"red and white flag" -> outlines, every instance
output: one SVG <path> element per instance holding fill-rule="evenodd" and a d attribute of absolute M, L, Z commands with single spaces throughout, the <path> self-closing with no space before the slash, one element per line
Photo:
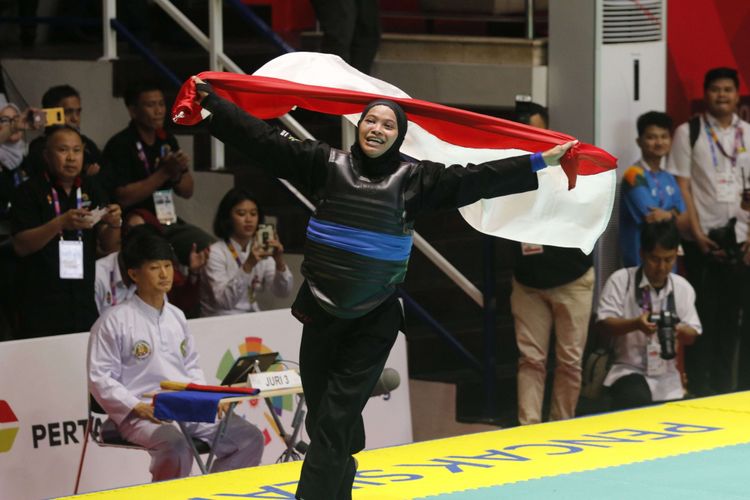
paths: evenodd
<path fill-rule="evenodd" d="M 401 151 L 412 158 L 450 164 L 478 163 L 501 158 L 542 151 L 574 139 L 568 135 L 411 98 L 397 87 L 359 72 L 334 55 L 315 53 L 295 52 L 275 58 L 251 75 L 203 71 L 198 77 L 212 84 L 217 94 L 232 101 L 258 118 L 268 119 L 280 117 L 297 107 L 328 114 L 343 115 L 355 125 L 364 106 L 373 99 L 384 97 L 399 103 L 407 114 L 409 126 Z M 614 200 L 616 181 L 616 159 L 605 151 L 591 145 L 579 143 L 561 160 L 575 189 L 569 189 L 569 179 L 561 168 L 551 167 L 539 171 L 539 190 L 481 201 L 460 209 L 460 213 L 472 227 L 487 234 L 528 243 L 580 248 L 589 253 L 608 223 Z M 191 79 L 182 86 L 173 108 L 173 118 L 178 124 L 191 125 L 201 121 L 201 108 L 194 101 L 195 87 Z"/>

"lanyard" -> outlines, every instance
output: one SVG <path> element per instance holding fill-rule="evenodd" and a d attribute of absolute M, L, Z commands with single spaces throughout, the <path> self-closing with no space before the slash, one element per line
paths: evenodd
<path fill-rule="evenodd" d="M 643 298 L 641 306 L 641 312 L 652 312 L 653 308 L 652 307 L 651 288 L 650 285 L 646 285 L 646 286 L 642 288 L 642 296 Z"/>
<path fill-rule="evenodd" d="M 659 199 L 659 207 L 664 209 L 665 205 L 665 194 L 662 190 L 660 185 L 659 174 L 660 172 L 653 173 L 650 167 L 645 160 L 641 160 L 640 165 L 644 172 L 644 176 L 647 180 L 650 179 L 654 184 L 656 188 L 656 192 Z"/>
<path fill-rule="evenodd" d="M 739 124 L 735 125 L 735 132 L 733 152 L 731 156 L 726 152 L 715 131 L 705 116 L 704 117 L 704 128 L 709 139 L 709 143 L 713 162 L 715 168 L 718 168 L 718 159 L 716 151 L 716 147 L 724 157 L 730 160 L 732 167 L 736 166 L 738 154 L 746 151 L 743 132 Z"/>
<path fill-rule="evenodd" d="M 653 303 L 651 293 L 652 288 L 650 283 L 641 288 L 640 286 L 643 276 L 643 267 L 638 267 L 635 272 L 635 280 L 634 287 L 635 299 L 642 312 L 653 312 Z M 673 301 L 674 285 L 671 275 L 669 277 L 669 283 L 671 286 L 671 290 L 666 300 L 669 307 L 673 309 L 674 307 Z M 630 288 L 630 273 L 628 276 L 628 283 L 626 290 Z M 662 310 L 664 303 L 662 300 Z M 676 312 L 674 309 L 672 312 Z"/>
<path fill-rule="evenodd" d="M 248 288 L 248 299 L 251 306 L 256 300 L 255 294 L 255 290 L 259 283 L 257 276 L 253 278 L 252 282 Z M 243 264 L 239 256 L 237 251 L 234 246 L 230 241 L 227 241 L 226 244 L 239 267 L 242 268 Z"/>
<path fill-rule="evenodd" d="M 138 157 L 143 164 L 147 175 L 150 176 L 153 172 L 149 161 L 145 152 L 145 150 L 141 141 L 137 139 L 136 144 Z M 159 166 L 159 160 L 168 154 L 171 150 L 169 144 L 162 144 L 160 151 L 160 155 L 155 162 L 155 166 Z"/>
<path fill-rule="evenodd" d="M 111 305 L 113 306 L 117 304 L 115 279 L 114 277 L 115 273 L 114 269 L 110 271 L 110 283 L 111 301 Z"/>
<path fill-rule="evenodd" d="M 22 173 L 20 168 L 18 168 L 13 171 L 12 177 L 13 175 L 13 185 L 14 187 L 18 187 L 25 179 L 25 175 Z"/>
<path fill-rule="evenodd" d="M 243 264 L 236 250 L 232 244 L 230 243 L 232 242 L 227 241 L 227 247 L 229 248 L 230 252 L 235 260 L 239 267 L 242 267 Z"/>
<path fill-rule="evenodd" d="M 152 172 L 151 169 L 150 163 L 145 153 L 144 148 L 140 140 L 137 140 L 136 143 L 137 153 L 139 158 L 142 162 L 144 166 L 147 176 L 150 176 Z"/>
<path fill-rule="evenodd" d="M 56 216 L 61 216 L 61 208 L 57 191 L 55 187 L 51 187 L 51 192 L 53 200 L 54 211 Z M 81 187 L 79 186 L 76 190 L 76 208 L 79 209 L 82 207 L 82 196 Z M 81 240 L 82 238 L 82 231 L 79 229 L 77 232 L 78 239 Z M 60 240 L 64 239 L 62 230 L 60 233 Z"/>

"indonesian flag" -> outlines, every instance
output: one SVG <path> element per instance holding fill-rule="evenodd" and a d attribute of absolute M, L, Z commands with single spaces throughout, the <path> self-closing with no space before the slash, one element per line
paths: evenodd
<path fill-rule="evenodd" d="M 297 107 L 329 114 L 344 115 L 355 126 L 365 105 L 376 98 L 388 98 L 400 104 L 406 113 L 410 123 L 401 151 L 412 158 L 449 164 L 477 163 L 546 150 L 575 139 L 568 135 L 411 98 L 397 87 L 359 72 L 334 55 L 317 53 L 294 52 L 273 59 L 251 75 L 216 72 L 204 72 L 198 75 L 203 80 L 211 83 L 217 94 L 231 101 L 260 119 L 278 118 Z M 579 143 L 561 160 L 568 173 L 573 172 L 570 181 L 561 168 L 549 167 L 538 172 L 539 188 L 535 191 L 480 201 L 460 209 L 460 213 L 471 226 L 484 233 L 527 243 L 579 248 L 588 254 L 607 225 L 614 202 L 616 181 L 616 159 L 604 150 L 591 145 Z M 201 107 L 194 102 L 195 87 L 189 79 L 180 90 L 172 111 L 175 123 L 192 126 L 202 120 Z"/>

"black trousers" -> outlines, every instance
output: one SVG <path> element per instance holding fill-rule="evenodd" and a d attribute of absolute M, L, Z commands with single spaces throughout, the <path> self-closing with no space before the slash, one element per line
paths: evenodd
<path fill-rule="evenodd" d="M 688 390 L 698 396 L 729 392 L 736 388 L 736 377 L 741 319 L 746 316 L 745 324 L 750 320 L 748 303 L 748 286 L 744 283 L 748 277 L 748 271 L 745 266 L 720 263 L 708 256 L 701 253 L 699 248 L 693 242 L 682 242 L 685 253 L 685 265 L 689 280 L 696 292 L 696 306 L 702 325 L 703 331 L 694 344 L 686 348 L 685 362 L 688 379 Z"/>
<path fill-rule="evenodd" d="M 338 55 L 352 66 L 364 73 L 369 74 L 374 59 L 379 45 L 380 35 L 379 7 L 377 0 L 311 0 L 314 9 L 319 22 L 324 33 L 321 51 Z"/>
<path fill-rule="evenodd" d="M 304 393 L 308 409 L 306 428 L 311 441 L 303 465 L 296 496 L 305 500 L 349 500 L 356 469 L 353 455 L 365 447 L 364 425 L 361 414 L 381 374 L 402 322 L 403 313 L 399 302 L 393 298 L 364 316 L 356 319 L 342 319 L 330 317 L 326 320 L 317 320 L 304 325 L 300 354 L 300 368 Z"/>
<path fill-rule="evenodd" d="M 616 380 L 609 388 L 609 393 L 612 399 L 611 410 L 622 410 L 647 406 L 653 404 L 652 394 L 644 376 L 635 373 L 624 376 Z"/>

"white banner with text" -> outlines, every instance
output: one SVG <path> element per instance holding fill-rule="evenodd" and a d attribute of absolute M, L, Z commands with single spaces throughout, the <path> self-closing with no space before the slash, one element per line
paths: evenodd
<path fill-rule="evenodd" d="M 0 498 L 19 500 L 46 498 L 72 494 L 79 461 L 87 416 L 86 359 L 88 333 L 58 336 L 0 343 Z M 285 309 L 257 313 L 190 320 L 188 324 L 197 346 L 208 383 L 218 383 L 238 356 L 248 353 L 279 352 L 282 359 L 288 362 L 286 368 L 296 368 L 302 329 L 301 324 Z M 381 396 L 371 398 L 364 412 L 368 449 L 408 443 L 413 440 L 409 402 L 406 348 L 404 336 L 400 334 L 386 365 L 400 373 L 402 383 L 389 398 Z M 90 442 L 85 457 L 80 492 L 93 491 L 149 482 L 149 456 L 145 451 L 100 447 Z M 285 448 L 267 405 L 263 400 L 242 403 L 236 411 L 259 427 L 267 438 L 263 464 L 275 463 Z M 271 406 L 280 419 L 285 430 L 290 433 L 296 395 L 273 398 Z M 309 442 L 307 435 L 303 432 L 300 439 Z"/>

